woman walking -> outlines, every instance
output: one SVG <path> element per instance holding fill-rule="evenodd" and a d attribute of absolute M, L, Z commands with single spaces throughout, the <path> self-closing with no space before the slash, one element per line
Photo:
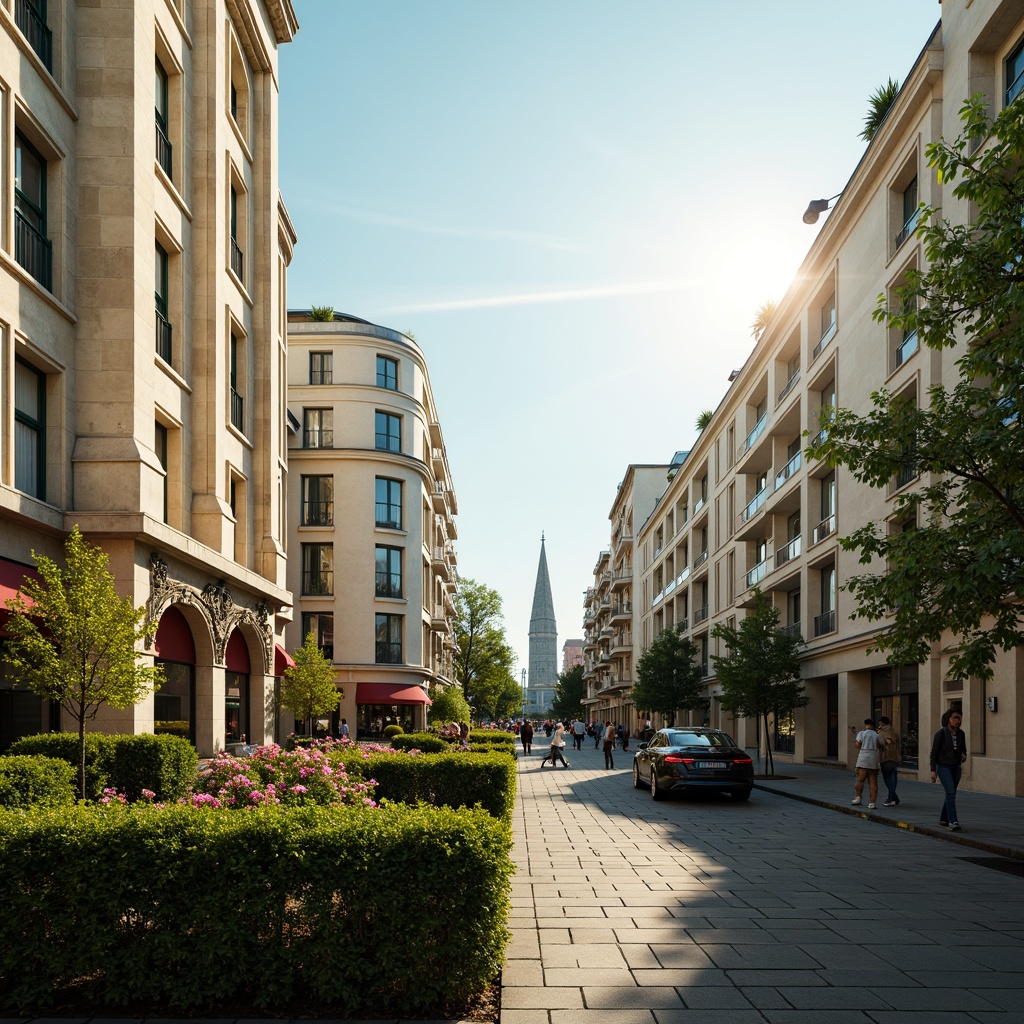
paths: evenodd
<path fill-rule="evenodd" d="M 931 782 L 939 781 L 943 786 L 945 798 L 938 824 L 948 827 L 951 831 L 960 831 L 955 799 L 962 772 L 962 766 L 967 757 L 966 737 L 961 729 L 962 713 L 955 709 L 950 709 L 942 715 L 942 727 L 934 736 L 930 754 Z"/>
<path fill-rule="evenodd" d="M 523 746 L 524 754 L 529 755 L 531 752 L 533 735 L 534 733 L 532 722 L 527 720 L 522 723 L 519 729 L 520 738 Z"/>

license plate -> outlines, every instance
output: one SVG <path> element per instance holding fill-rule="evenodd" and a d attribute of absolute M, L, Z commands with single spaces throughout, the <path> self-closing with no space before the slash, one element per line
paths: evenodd
<path fill-rule="evenodd" d="M 702 769 L 724 769 L 728 768 L 728 762 L 712 761 L 710 762 L 699 762 L 698 767 Z"/>

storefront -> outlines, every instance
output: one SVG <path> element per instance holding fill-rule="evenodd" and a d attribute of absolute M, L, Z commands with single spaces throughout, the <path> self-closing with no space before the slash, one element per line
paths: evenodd
<path fill-rule="evenodd" d="M 888 717 L 894 730 L 901 739 L 903 763 L 906 767 L 917 768 L 919 763 L 919 665 L 873 669 L 871 675 L 872 701 L 873 713 L 876 721 L 883 716 Z"/>
<path fill-rule="evenodd" d="M 426 726 L 426 709 L 431 703 L 422 687 L 399 684 L 375 683 L 358 683 L 356 692 L 357 714 L 357 736 L 364 739 L 377 739 L 382 737 L 384 729 L 389 725 L 399 725 L 404 732 L 422 731 Z"/>
<path fill-rule="evenodd" d="M 196 744 L 196 721 L 195 646 L 191 630 L 183 614 L 171 606 L 161 616 L 154 644 L 155 664 L 163 669 L 164 681 L 154 695 L 154 733 L 183 736 Z"/>

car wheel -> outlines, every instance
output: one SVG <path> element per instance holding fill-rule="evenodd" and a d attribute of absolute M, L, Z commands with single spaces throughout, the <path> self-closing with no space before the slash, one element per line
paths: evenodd
<path fill-rule="evenodd" d="M 651 765 L 650 788 L 652 799 L 656 801 L 660 801 L 664 799 L 664 795 L 657 785 L 657 777 L 654 765 Z"/>
<path fill-rule="evenodd" d="M 743 802 L 749 800 L 751 794 L 751 790 L 731 791 L 732 799 Z"/>
<path fill-rule="evenodd" d="M 633 785 L 635 789 L 643 789 L 643 784 L 640 775 L 638 764 L 635 760 L 632 768 L 633 776 Z"/>

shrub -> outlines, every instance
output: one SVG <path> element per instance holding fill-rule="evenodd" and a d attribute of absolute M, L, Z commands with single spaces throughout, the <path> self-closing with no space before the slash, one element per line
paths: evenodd
<path fill-rule="evenodd" d="M 74 733 L 59 732 L 34 735 L 20 738 L 10 745 L 9 754 L 41 755 L 65 761 L 73 767 L 77 773 L 79 762 L 78 734 Z M 97 800 L 110 783 L 107 771 L 109 749 L 113 738 L 105 734 L 86 733 L 86 783 L 85 798 Z"/>
<path fill-rule="evenodd" d="M 0 916 L 0 1000 L 19 1014 L 36 1013 L 73 993 L 101 1005 L 146 1004 L 179 1014 L 233 1001 L 249 1001 L 260 1011 L 325 1008 L 335 1016 L 442 1016 L 444 1007 L 479 991 L 498 974 L 504 956 L 511 875 L 511 828 L 483 812 L 430 808 L 278 808 L 233 815 L 179 805 L 166 808 L 112 805 L 41 810 L 30 815 L 0 812 L 0 891 L 5 892 L 5 913 Z"/>
<path fill-rule="evenodd" d="M 143 789 L 152 792 L 157 801 L 174 801 L 186 795 L 195 782 L 198 763 L 197 751 L 187 739 L 172 735 L 139 734 L 112 737 L 113 743 L 105 755 L 109 785 L 132 801 L 142 799 Z"/>
<path fill-rule="evenodd" d="M 404 729 L 400 726 L 396 724 L 392 724 L 385 727 L 382 735 L 385 740 L 389 740 L 396 736 L 404 733 Z"/>
<path fill-rule="evenodd" d="M 55 806 L 75 804 L 76 768 L 64 760 L 40 755 L 15 755 L 0 758 L 0 807 L 27 807 L 32 805 Z"/>
<path fill-rule="evenodd" d="M 508 744 L 514 746 L 516 737 L 513 733 L 495 730 L 471 730 L 469 739 L 471 743 L 479 743 L 499 745 Z"/>
<path fill-rule="evenodd" d="M 452 748 L 449 742 L 429 733 L 410 733 L 396 735 L 391 738 L 391 746 L 397 750 L 406 750 L 417 749 L 425 753 L 442 753 L 448 751 Z"/>

